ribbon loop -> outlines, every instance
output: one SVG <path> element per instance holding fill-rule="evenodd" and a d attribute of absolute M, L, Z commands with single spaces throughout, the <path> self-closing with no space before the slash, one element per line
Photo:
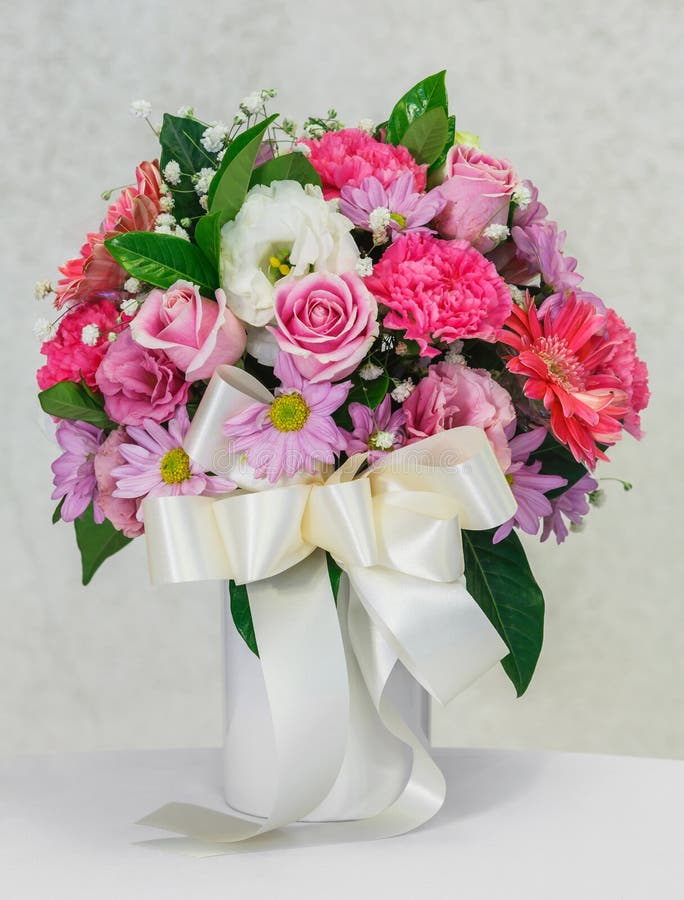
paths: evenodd
<path fill-rule="evenodd" d="M 372 497 L 370 484 L 366 478 L 358 480 L 334 483 L 329 482 L 322 486 L 312 486 L 306 511 L 303 519 L 302 532 L 306 540 L 329 551 L 344 567 L 374 565 L 377 560 L 377 551 Z"/>
<path fill-rule="evenodd" d="M 227 558 L 232 579 L 239 584 L 254 582 L 277 575 L 300 562 L 316 548 L 302 537 L 301 525 L 312 487 L 304 485 L 292 485 L 269 492 L 257 493 L 238 493 L 214 502 L 214 512 L 217 529 Z"/>

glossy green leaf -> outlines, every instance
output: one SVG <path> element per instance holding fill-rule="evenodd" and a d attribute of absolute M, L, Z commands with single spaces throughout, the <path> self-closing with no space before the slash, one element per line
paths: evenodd
<path fill-rule="evenodd" d="M 577 482 L 587 473 L 586 467 L 576 461 L 568 449 L 557 441 L 552 435 L 548 434 L 541 446 L 531 454 L 530 461 L 538 460 L 542 463 L 541 473 L 558 475 L 567 479 L 567 485 L 550 491 L 545 495 L 551 499 L 560 495 Z"/>
<path fill-rule="evenodd" d="M 236 628 L 250 650 L 258 657 L 259 655 L 250 607 L 247 586 L 237 584 L 231 580 L 229 584 L 231 614 Z"/>
<path fill-rule="evenodd" d="M 402 138 L 402 145 L 406 147 L 418 163 L 431 165 L 439 158 L 448 139 L 449 129 L 449 123 L 446 111 L 439 106 L 428 110 L 409 125 Z"/>
<path fill-rule="evenodd" d="M 90 391 L 83 385 L 68 381 L 64 381 L 56 384 L 38 394 L 38 399 L 42 409 L 48 414 L 58 418 L 86 422 L 104 429 L 109 429 L 116 427 L 104 411 L 102 398 Z"/>
<path fill-rule="evenodd" d="M 195 284 L 206 294 L 211 297 L 218 286 L 218 277 L 216 269 L 198 247 L 188 241 L 176 236 L 149 232 L 128 232 L 109 239 L 105 244 L 110 253 L 129 274 L 141 280 L 162 288 L 167 288 L 180 279 L 186 280 Z"/>
<path fill-rule="evenodd" d="M 185 217 L 193 219 L 203 215 L 204 211 L 201 206 L 191 177 L 204 168 L 217 168 L 216 156 L 207 152 L 202 146 L 201 139 L 207 125 L 191 118 L 165 114 L 160 134 L 161 154 L 160 164 L 162 171 L 168 162 L 174 160 L 178 162 L 181 172 L 180 181 L 175 185 L 169 185 L 174 201 L 173 213 L 178 220 Z"/>
<path fill-rule="evenodd" d="M 403 144 L 405 135 L 410 125 L 430 110 L 438 108 L 444 111 L 445 116 L 448 116 L 448 103 L 445 79 L 445 71 L 441 71 L 422 80 L 409 90 L 397 103 L 394 107 L 387 122 L 387 142 L 394 144 Z"/>
<path fill-rule="evenodd" d="M 443 165 L 444 166 L 448 152 L 454 146 L 456 131 L 456 121 L 455 116 L 451 115 L 447 121 L 447 136 L 441 151 L 438 156 L 429 167 L 429 174 L 434 174 L 436 178 Z M 428 185 L 430 187 L 434 186 L 430 179 Z"/>
<path fill-rule="evenodd" d="M 264 133 L 277 116 L 273 115 L 237 136 L 230 144 L 218 170 L 209 187 L 208 198 L 209 213 L 220 212 L 222 224 L 233 219 L 241 207 L 249 187 L 255 162 Z"/>
<path fill-rule="evenodd" d="M 463 543 L 467 588 L 506 644 L 510 652 L 502 661 L 502 666 L 515 687 L 518 696 L 522 695 L 530 684 L 543 643 L 544 607 L 543 595 L 532 574 L 524 550 L 516 533 L 512 531 L 507 538 L 495 545 L 491 541 L 495 530 L 483 531 L 463 531 Z"/>
<path fill-rule="evenodd" d="M 84 586 L 88 584 L 97 570 L 105 560 L 119 551 L 132 540 L 116 529 L 107 518 L 102 524 L 96 524 L 93 515 L 93 504 L 91 503 L 84 513 L 74 523 L 77 543 L 80 551 L 82 564 L 82 582 Z"/>
<path fill-rule="evenodd" d="M 216 277 L 218 278 L 221 238 L 221 218 L 219 213 L 211 213 L 200 218 L 196 225 L 194 236 L 195 241 L 216 271 Z"/>
<path fill-rule="evenodd" d="M 258 184 L 268 186 L 274 181 L 285 180 L 294 180 L 302 185 L 311 184 L 321 187 L 321 180 L 319 175 L 306 157 L 301 152 L 293 151 L 269 160 L 253 170 L 250 181 L 250 188 Z"/>

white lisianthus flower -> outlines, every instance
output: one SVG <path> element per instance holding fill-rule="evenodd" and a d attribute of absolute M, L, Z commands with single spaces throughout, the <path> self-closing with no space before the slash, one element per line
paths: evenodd
<path fill-rule="evenodd" d="M 283 277 L 301 277 L 313 271 L 341 274 L 354 271 L 360 254 L 351 235 L 353 223 L 323 199 L 321 189 L 305 190 L 297 181 L 275 181 L 269 186 L 257 185 L 250 190 L 241 209 L 234 220 L 225 224 L 222 230 L 220 263 L 221 285 L 226 294 L 228 305 L 236 316 L 248 324 L 263 327 L 272 320 L 274 285 Z"/>

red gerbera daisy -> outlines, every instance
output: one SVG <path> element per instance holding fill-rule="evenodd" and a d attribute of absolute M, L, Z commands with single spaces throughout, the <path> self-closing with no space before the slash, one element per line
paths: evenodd
<path fill-rule="evenodd" d="M 549 312 L 541 318 L 528 294 L 526 308 L 514 307 L 505 327 L 501 340 L 518 352 L 507 361 L 508 370 L 527 378 L 522 389 L 528 398 L 541 401 L 550 414 L 550 424 L 555 437 L 570 449 L 575 458 L 593 468 L 598 459 L 608 459 L 598 444 L 612 445 L 621 437 L 622 419 L 629 411 L 628 393 L 618 374 L 607 364 L 616 349 L 606 333 L 606 317 L 598 313 L 592 303 L 570 295 L 553 321 Z"/>

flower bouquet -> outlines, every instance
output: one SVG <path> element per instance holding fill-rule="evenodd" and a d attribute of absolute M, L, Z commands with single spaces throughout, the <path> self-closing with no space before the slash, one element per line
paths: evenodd
<path fill-rule="evenodd" d="M 74 523 L 85 585 L 104 560 L 144 533 L 154 582 L 220 579 L 229 584 L 226 630 L 227 666 L 226 785 L 230 805 L 266 818 L 257 824 L 171 805 L 146 820 L 223 851 L 234 843 L 304 818 L 336 821 L 312 833 L 377 836 L 400 833 L 427 820 L 442 803 L 445 785 L 406 702 L 416 684 L 444 703 L 500 659 L 519 696 L 530 682 L 542 644 L 543 603 L 517 532 L 563 541 L 603 495 L 593 469 L 625 431 L 640 438 L 640 414 L 649 399 L 646 365 L 636 355 L 635 335 L 618 315 L 588 290 L 532 182 L 520 179 L 508 162 L 488 155 L 449 113 L 443 71 L 411 87 L 382 123 L 344 127 L 333 109 L 302 128 L 266 111 L 274 90 L 245 97 L 231 123 L 203 122 L 188 108 L 152 127 L 160 145 L 160 161 L 143 162 L 74 259 L 64 265 L 55 288 L 39 283 L 38 296 L 53 296 L 57 315 L 38 322 L 46 362 L 38 371 L 40 405 L 54 419 L 61 454 L 53 465 L 57 520 Z M 150 104 L 137 100 L 131 111 L 150 122 Z"/>

